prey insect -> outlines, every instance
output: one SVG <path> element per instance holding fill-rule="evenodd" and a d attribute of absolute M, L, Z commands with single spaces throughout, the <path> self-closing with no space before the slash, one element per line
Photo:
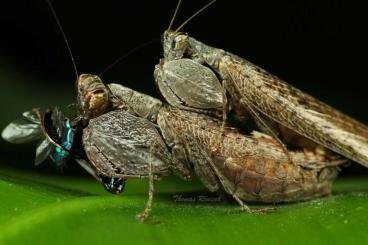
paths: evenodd
<path fill-rule="evenodd" d="M 163 33 L 163 41 L 164 57 L 155 68 L 155 76 L 157 87 L 170 105 L 199 110 L 206 109 L 222 111 L 225 116 L 230 108 L 238 114 L 252 117 L 262 129 L 276 138 L 280 137 L 279 144 L 283 145 L 282 141 L 288 141 L 278 134 L 284 132 L 286 128 L 289 134 L 294 132 L 311 140 L 343 156 L 368 167 L 368 127 L 362 123 L 346 115 L 334 108 L 295 88 L 261 68 L 227 51 L 209 46 L 179 31 L 185 23 L 175 30 L 171 30 L 171 26 L 176 14 L 177 9 L 168 30 Z M 215 73 L 220 77 L 220 82 Z"/>
<path fill-rule="evenodd" d="M 32 109 L 34 110 L 24 112 L 21 117 L 9 124 L 2 132 L 2 138 L 11 143 L 25 143 L 37 140 L 41 141 L 40 142 L 36 149 L 36 153 L 34 162 L 36 166 L 44 161 L 48 157 L 55 163 L 56 167 L 60 168 L 64 167 L 68 158 L 70 157 L 72 146 L 74 142 L 75 129 L 71 126 L 71 121 L 63 115 L 61 111 L 57 108 L 52 110 L 48 110 L 43 114 L 39 108 Z"/>

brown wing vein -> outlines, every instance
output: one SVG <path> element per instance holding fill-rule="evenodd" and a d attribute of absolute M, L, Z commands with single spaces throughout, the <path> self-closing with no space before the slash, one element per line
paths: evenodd
<path fill-rule="evenodd" d="M 235 85 L 235 89 L 240 97 L 246 97 L 246 101 L 251 101 L 254 107 L 267 116 L 289 128 L 339 153 L 368 167 L 368 127 L 354 119 L 286 83 L 262 69 L 244 60 L 236 59 L 226 60 L 227 73 Z"/>

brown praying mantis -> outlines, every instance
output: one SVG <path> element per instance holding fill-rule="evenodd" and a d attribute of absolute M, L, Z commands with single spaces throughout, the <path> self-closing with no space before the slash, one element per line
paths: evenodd
<path fill-rule="evenodd" d="M 229 127 L 221 128 L 222 121 L 217 118 L 203 114 L 180 109 L 167 105 L 163 105 L 161 101 L 118 84 L 108 84 L 106 89 L 100 90 L 104 85 L 98 76 L 85 74 L 79 76 L 78 85 L 80 93 L 78 101 L 85 101 L 83 110 L 79 110 L 85 113 L 79 117 L 89 121 L 89 125 L 83 130 L 83 146 L 89 161 L 82 164 L 88 168 L 90 173 L 107 176 L 111 179 L 150 178 L 149 199 L 145 210 L 139 218 L 147 217 L 151 206 L 153 191 L 153 181 L 172 172 L 188 180 L 194 172 L 206 187 L 211 191 L 223 190 L 232 196 L 240 205 L 243 211 L 253 211 L 242 201 L 256 201 L 268 203 L 285 202 L 305 200 L 330 193 L 332 181 L 336 176 L 338 167 L 345 161 L 321 152 L 314 152 L 306 149 L 302 151 L 289 151 L 292 161 L 290 162 L 276 140 L 264 134 L 257 132 L 247 135 L 241 133 L 235 128 Z M 110 102 L 115 110 L 98 116 L 101 106 L 106 108 Z M 94 98 L 92 105 L 84 98 Z M 97 116 L 93 120 L 86 115 Z M 155 131 L 155 124 L 159 130 Z M 220 143 L 218 137 L 223 139 Z"/>
<path fill-rule="evenodd" d="M 181 1 L 180 0 L 168 30 L 163 33 L 163 41 L 164 57 L 156 67 L 154 72 L 157 87 L 168 103 L 176 107 L 194 110 L 213 110 L 222 112 L 225 121 L 230 110 L 241 116 L 251 117 L 262 130 L 276 138 L 287 156 L 286 144 L 295 144 L 303 147 L 309 145 L 312 141 L 361 164 L 368 167 L 368 127 L 360 122 L 346 115 L 334 108 L 297 89 L 252 63 L 227 51 L 209 46 L 179 31 L 188 21 L 175 30 L 170 30 Z M 188 20 L 195 16 L 200 10 Z"/>

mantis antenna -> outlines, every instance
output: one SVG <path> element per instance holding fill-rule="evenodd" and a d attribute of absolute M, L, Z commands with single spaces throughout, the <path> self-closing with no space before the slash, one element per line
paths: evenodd
<path fill-rule="evenodd" d="M 181 4 L 182 0 L 179 0 L 174 13 L 168 28 L 167 30 L 170 30 L 176 17 Z"/>
<path fill-rule="evenodd" d="M 177 32 L 182 28 L 190 21 L 199 14 L 206 9 L 215 2 L 217 1 L 215 0 L 213 0 L 207 4 L 195 13 L 190 17 L 175 30 L 175 32 Z"/>
<path fill-rule="evenodd" d="M 62 35 L 68 51 L 70 57 L 73 65 L 76 76 L 77 81 L 78 79 L 78 72 L 74 58 L 68 41 L 65 34 L 61 24 L 53 7 L 50 1 L 51 0 L 46 0 L 53 15 L 55 19 L 60 31 Z"/>

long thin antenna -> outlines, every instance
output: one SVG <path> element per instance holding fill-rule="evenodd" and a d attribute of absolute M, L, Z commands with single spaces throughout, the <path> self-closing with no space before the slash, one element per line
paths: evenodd
<path fill-rule="evenodd" d="M 217 1 L 215 0 L 213 0 L 207 4 L 195 13 L 182 24 L 174 31 L 177 32 L 182 28 L 190 21 L 200 13 L 211 5 L 215 2 Z"/>
<path fill-rule="evenodd" d="M 179 0 L 176 7 L 175 11 L 170 23 L 168 29 L 166 30 L 171 30 L 171 28 L 177 15 L 179 9 L 181 4 L 182 0 Z"/>
<path fill-rule="evenodd" d="M 62 35 L 67 48 L 73 65 L 77 80 L 78 80 L 78 73 L 76 65 L 72 52 L 65 34 L 61 24 L 53 7 L 50 1 L 51 0 L 46 0 L 56 21 L 60 31 Z"/>
<path fill-rule="evenodd" d="M 140 49 L 151 44 L 159 41 L 159 38 L 156 38 L 141 44 L 132 49 L 126 53 L 122 55 L 118 58 L 112 63 L 105 68 L 99 75 L 100 77 L 109 70 L 123 59 L 139 50 Z"/>

